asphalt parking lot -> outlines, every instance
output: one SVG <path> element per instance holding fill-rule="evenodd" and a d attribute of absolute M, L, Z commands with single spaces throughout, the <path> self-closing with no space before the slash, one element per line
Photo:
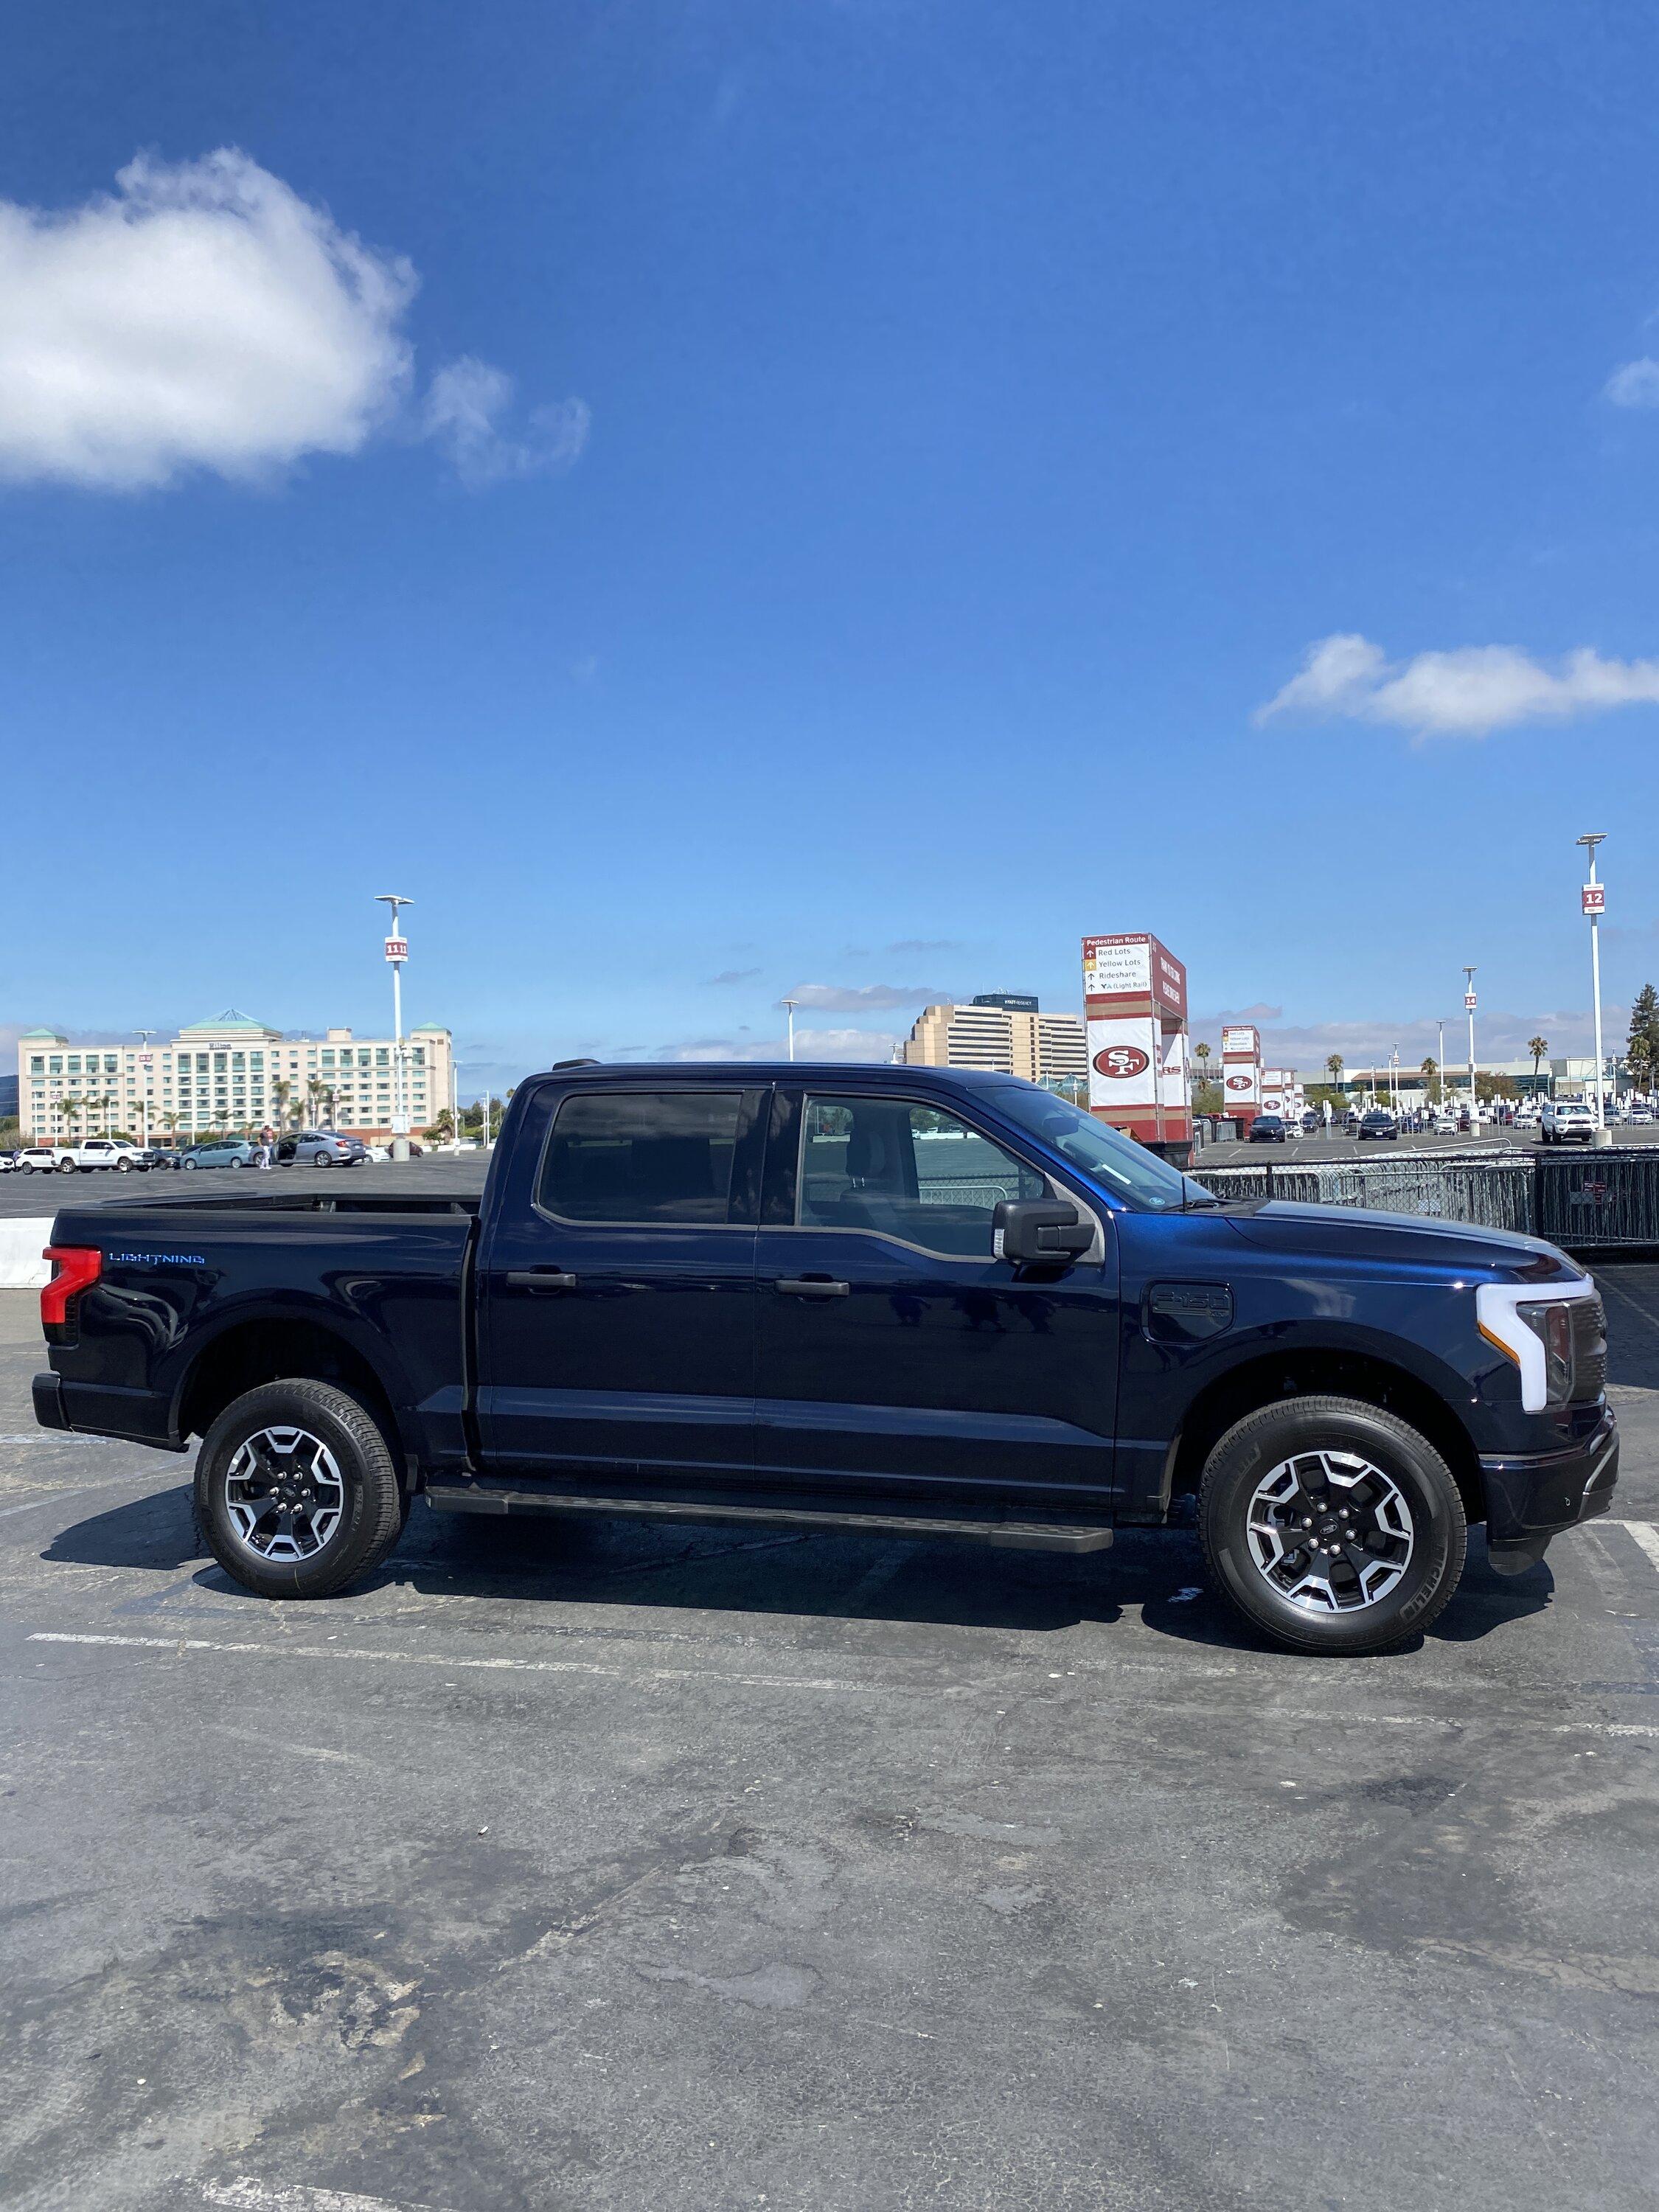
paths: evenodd
<path fill-rule="evenodd" d="M 261 2212 L 520 2212 L 520 2208 L 948 2208 L 1207 2212 L 1247 2207 L 1632 2212 L 1652 2205 L 1659 2026 L 1659 1267 L 1603 1269 L 1626 1455 L 1617 1516 L 1559 1541 L 1540 1569 L 1504 1581 L 1474 1548 L 1461 1592 L 1420 1648 L 1387 1659 L 1320 1663 L 1255 1646 L 1208 1595 L 1191 1533 L 1135 1534 L 1084 1560 L 787 1534 L 444 1520 L 417 1506 L 401 1547 L 372 1585 L 331 1602 L 274 1607 L 242 1595 L 197 1547 L 183 1459 L 33 1429 L 26 1386 L 40 1358 L 33 1295 L 0 1293 L 0 1645 L 6 1670 L 0 2201 L 36 2212 L 156 2212 L 222 2204 Z"/>
<path fill-rule="evenodd" d="M 1296 1136 L 1281 1144 L 1234 1139 L 1202 1147 L 1197 1164 L 1207 1168 L 1224 1165 L 1353 1160 L 1385 1160 L 1395 1153 L 1418 1152 L 1447 1154 L 1517 1152 L 1529 1156 L 1541 1150 L 1551 1157 L 1590 1148 L 1583 1146 L 1543 1146 L 1535 1134 L 1510 1127 L 1442 1136 L 1426 1133 L 1406 1133 L 1393 1139 L 1364 1139 L 1344 1133 Z M 1659 1146 L 1659 1125 L 1614 1125 L 1610 1134 L 1615 1149 L 1646 1149 Z"/>
<path fill-rule="evenodd" d="M 341 1197 L 373 1192 L 383 1195 L 482 1190 L 489 1157 L 477 1152 L 456 1156 L 428 1155 L 405 1163 L 371 1162 L 348 1169 L 288 1168 L 132 1172 L 10 1173 L 0 1176 L 0 1219 L 25 1216 L 47 1217 L 69 1206 L 163 1202 L 207 1198 L 228 1201 L 276 1193 L 317 1191 Z"/>

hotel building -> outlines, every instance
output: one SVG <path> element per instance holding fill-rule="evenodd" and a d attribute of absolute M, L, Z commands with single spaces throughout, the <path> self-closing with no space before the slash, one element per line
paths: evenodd
<path fill-rule="evenodd" d="M 233 1009 L 181 1030 L 168 1041 L 74 1045 L 52 1029 L 34 1029 L 19 1038 L 19 1116 L 22 1142 L 50 1143 L 76 1135 L 122 1130 L 133 1136 L 192 1138 L 207 1132 L 319 1124 L 382 1142 L 392 1133 L 394 1042 L 389 1038 L 356 1038 L 349 1028 L 330 1028 L 321 1038 L 291 1037 Z M 451 1103 L 452 1039 L 447 1029 L 424 1024 L 405 1036 L 407 1108 L 412 1129 L 419 1133 Z"/>

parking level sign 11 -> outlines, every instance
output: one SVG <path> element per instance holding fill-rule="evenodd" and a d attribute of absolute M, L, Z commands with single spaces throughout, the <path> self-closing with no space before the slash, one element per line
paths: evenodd
<path fill-rule="evenodd" d="M 387 937 L 385 942 L 386 949 L 385 957 L 387 962 L 401 962 L 406 960 L 408 953 L 408 940 L 398 936 Z"/>

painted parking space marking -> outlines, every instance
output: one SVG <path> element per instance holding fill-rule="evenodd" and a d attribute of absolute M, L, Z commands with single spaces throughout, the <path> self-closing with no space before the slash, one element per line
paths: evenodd
<path fill-rule="evenodd" d="M 714 1668 L 628 1667 L 585 1661 L 468 1656 L 343 1645 L 285 1644 L 265 1641 L 232 1642 L 198 1638 L 151 1637 L 97 1632 L 32 1632 L 27 1643 L 60 1647 L 125 1650 L 166 1654 L 315 1661 L 436 1669 L 448 1674 L 471 1672 L 592 1678 L 641 1685 L 726 1686 L 824 1693 L 958 1699 L 970 1695 L 1006 1696 L 1012 1693 L 1007 1678 L 933 1685 L 902 1678 L 890 1680 L 737 1672 Z M 1261 1718 L 1279 1723 L 1432 1729 L 1464 1735 L 1472 1724 L 1468 1714 L 1384 1713 L 1293 1707 L 1274 1703 L 1261 1707 Z M 1486 1726 L 1506 1723 L 1549 1735 L 1659 1741 L 1659 1725 L 1583 1719 L 1540 1723 L 1532 1714 L 1518 1713 L 1483 1717 Z M 1236 1707 L 1185 1705 L 1182 1712 L 1236 1717 Z M 1049 1676 L 1045 1667 L 1025 1694 L 1042 1698 Z"/>
<path fill-rule="evenodd" d="M 1656 1570 L 1659 1570 L 1659 1527 L 1650 1522 L 1609 1520 L 1601 1524 L 1612 1528 L 1620 1528 L 1626 1532 L 1645 1555 Z"/>
<path fill-rule="evenodd" d="M 238 2177 L 225 2182 L 210 2181 L 200 2185 L 203 2201 L 216 2207 L 233 2208 L 233 2212 L 439 2212 L 430 2205 L 395 2204 L 380 2197 L 302 2185 L 266 2184 L 247 2177 Z"/>

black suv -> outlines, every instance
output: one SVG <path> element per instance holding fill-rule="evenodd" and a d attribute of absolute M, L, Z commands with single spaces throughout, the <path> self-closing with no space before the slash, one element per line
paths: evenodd
<path fill-rule="evenodd" d="M 1367 1112 L 1360 1120 L 1358 1133 L 1359 1139 L 1371 1139 L 1397 1140 L 1399 1131 L 1395 1116 L 1386 1109 L 1376 1109 Z"/>

